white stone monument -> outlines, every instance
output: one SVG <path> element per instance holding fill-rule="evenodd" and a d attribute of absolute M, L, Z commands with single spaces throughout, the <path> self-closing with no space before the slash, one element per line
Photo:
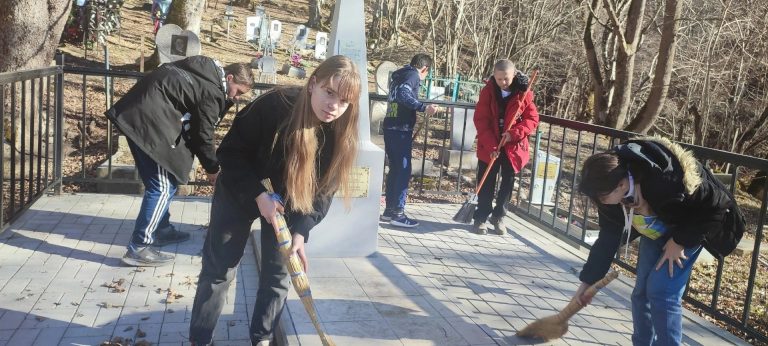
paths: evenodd
<path fill-rule="evenodd" d="M 379 222 L 381 191 L 383 177 L 384 151 L 372 143 L 370 137 L 369 107 L 365 27 L 364 2 L 357 0 L 336 0 L 328 56 L 340 54 L 350 57 L 357 65 L 361 80 L 359 133 L 360 140 L 355 169 L 353 173 L 357 186 L 355 196 L 352 200 L 351 210 L 346 212 L 342 198 L 335 198 L 325 219 L 311 231 L 308 245 L 308 254 L 313 257 L 359 257 L 373 254 L 377 248 L 377 235 Z"/>
<path fill-rule="evenodd" d="M 180 27 L 174 24 L 166 24 L 159 29 L 156 36 L 156 44 L 160 61 L 161 64 L 180 60 L 190 56 L 200 55 L 201 51 L 201 45 L 198 36 L 193 32 L 188 30 L 184 30 Z"/>
<path fill-rule="evenodd" d="M 260 32 L 262 17 L 258 16 L 250 16 L 246 18 L 245 33 L 246 37 L 246 41 L 254 41 L 258 40 L 260 36 Z"/>
<path fill-rule="evenodd" d="M 314 55 L 315 59 L 319 60 L 323 60 L 326 58 L 326 54 L 328 43 L 328 33 L 324 32 L 317 32 L 315 39 L 315 46 Z"/>
<path fill-rule="evenodd" d="M 276 48 L 282 32 L 282 22 L 278 20 L 272 20 L 270 24 L 269 31 L 269 40 L 271 43 L 271 47 L 273 51 Z"/>
<path fill-rule="evenodd" d="M 293 40 L 293 44 L 294 48 L 298 50 L 302 50 L 306 48 L 306 43 L 309 31 L 309 29 L 304 25 L 302 24 L 297 26 L 294 36 Z"/>

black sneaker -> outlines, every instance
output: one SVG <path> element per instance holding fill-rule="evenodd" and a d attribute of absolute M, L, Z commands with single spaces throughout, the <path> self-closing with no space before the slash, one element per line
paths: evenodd
<path fill-rule="evenodd" d="M 385 210 L 381 216 L 380 215 L 380 220 L 386 222 L 387 222 L 391 221 L 393 217 L 395 217 L 397 213 L 396 214 L 395 210 L 389 209 L 385 209 Z"/>
<path fill-rule="evenodd" d="M 137 247 L 135 250 L 133 246 L 129 246 L 129 249 L 123 257 L 122 262 L 127 265 L 140 267 L 145 266 L 154 267 L 166 265 L 172 263 L 175 258 L 171 255 L 165 254 L 160 252 L 152 246 Z"/>
<path fill-rule="evenodd" d="M 162 231 L 157 230 L 154 237 L 154 241 L 152 245 L 159 247 L 175 243 L 179 243 L 190 239 L 190 235 L 188 232 L 178 231 L 172 226 Z"/>

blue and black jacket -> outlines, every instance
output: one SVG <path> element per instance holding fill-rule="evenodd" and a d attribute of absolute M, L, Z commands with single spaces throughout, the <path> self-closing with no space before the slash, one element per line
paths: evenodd
<path fill-rule="evenodd" d="M 383 129 L 406 131 L 412 131 L 416 121 L 416 113 L 425 111 L 426 105 L 418 100 L 418 94 L 421 82 L 418 71 L 414 66 L 407 65 L 392 73 L 392 79 L 389 86 L 389 93 L 387 110 L 383 125 Z"/>

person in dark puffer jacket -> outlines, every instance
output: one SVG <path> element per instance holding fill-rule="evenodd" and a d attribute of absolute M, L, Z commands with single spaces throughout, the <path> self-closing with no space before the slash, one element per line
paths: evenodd
<path fill-rule="evenodd" d="M 584 306 L 590 301 L 583 295 L 587 288 L 605 275 L 625 236 L 627 248 L 632 239 L 641 236 L 638 255 L 636 284 L 631 297 L 634 332 L 632 338 L 633 345 L 679 345 L 682 337 L 682 296 L 695 262 L 703 247 L 713 252 L 710 239 L 720 238 L 720 234 L 727 231 L 726 221 L 730 213 L 740 213 L 737 206 L 724 186 L 686 150 L 679 145 L 668 140 L 654 137 L 626 141 L 610 151 L 591 156 L 584 162 L 579 190 L 597 204 L 599 213 L 599 235 L 580 274 L 581 285 L 573 297 Z"/>
<path fill-rule="evenodd" d="M 217 123 L 238 96 L 249 91 L 253 83 L 253 73 L 247 64 L 233 64 L 223 67 L 213 59 L 202 56 L 194 56 L 178 61 L 162 65 L 141 79 L 105 114 L 128 139 L 128 144 L 145 188 L 141 207 L 127 252 L 122 259 L 123 263 L 133 266 L 160 266 L 173 262 L 173 256 L 159 252 L 156 247 L 187 240 L 191 236 L 185 232 L 178 231 L 170 224 L 168 208 L 179 184 L 187 184 L 195 155 L 208 174 L 208 180 L 213 183 L 220 167 L 215 155 L 214 132 Z"/>

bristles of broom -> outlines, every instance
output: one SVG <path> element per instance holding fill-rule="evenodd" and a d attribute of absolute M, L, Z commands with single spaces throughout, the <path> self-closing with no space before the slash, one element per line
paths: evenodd
<path fill-rule="evenodd" d="M 335 344 L 325 333 L 320 324 L 312 296 L 308 278 L 305 273 L 301 262 L 298 256 L 291 255 L 290 251 L 292 244 L 292 237 L 288 228 L 284 216 L 278 213 L 277 218 L 277 225 L 274 225 L 279 249 L 285 261 L 294 288 L 301 300 L 324 346 L 335 346 Z M 261 182 L 266 188 L 269 193 L 274 193 L 271 183 L 269 179 L 266 179 Z"/>
<path fill-rule="evenodd" d="M 453 218 L 453 222 L 454 221 L 458 223 L 463 223 L 467 224 L 471 222 L 473 218 L 474 213 L 477 207 L 477 203 L 476 198 L 470 198 L 463 204 L 457 213 Z"/>
<path fill-rule="evenodd" d="M 572 299 L 564 309 L 555 315 L 546 317 L 535 321 L 516 333 L 516 335 L 520 337 L 539 338 L 545 340 L 551 340 L 560 338 L 565 335 L 568 329 L 568 320 L 584 307 L 575 299 Z M 605 276 L 605 277 L 587 289 L 584 295 L 591 299 L 597 292 L 608 284 L 618 276 L 618 271 L 613 271 Z"/>

